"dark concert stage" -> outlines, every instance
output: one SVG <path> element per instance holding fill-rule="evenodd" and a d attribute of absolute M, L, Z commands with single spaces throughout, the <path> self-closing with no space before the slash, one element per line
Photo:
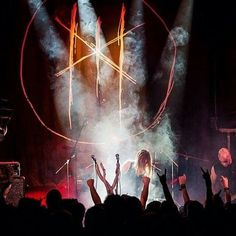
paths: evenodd
<path fill-rule="evenodd" d="M 20 171 L 14 181 L 16 202 L 23 196 L 39 199 L 44 205 L 47 192 L 54 188 L 59 189 L 65 198 L 76 198 L 88 207 L 93 204 L 86 181 L 91 178 L 95 180 L 97 189 L 103 200 L 106 195 L 105 188 L 95 174 L 93 156 L 106 167 L 108 181 L 112 181 L 115 175 L 116 154 L 119 154 L 121 166 L 127 160 L 134 159 L 137 151 L 141 149 L 148 149 L 152 155 L 153 171 L 148 201 L 163 199 L 163 194 L 157 174 L 161 174 L 167 168 L 167 181 L 173 197 L 179 206 L 184 204 L 179 192 L 178 175 L 186 174 L 189 193 L 192 198 L 204 202 L 205 198 L 205 188 L 200 167 L 209 170 L 216 159 L 219 147 L 228 147 L 232 154 L 233 162 L 236 162 L 236 86 L 235 72 L 236 52 L 236 16 L 232 1 L 225 2 L 197 0 L 175 0 L 115 1 L 101 0 L 97 1 L 77 0 L 19 0 L 17 1 L 6 1 L 1 9 L 1 45 L 2 61 L 0 95 L 0 169 L 19 163 Z M 119 194 L 129 193 L 130 186 L 121 180 Z"/>

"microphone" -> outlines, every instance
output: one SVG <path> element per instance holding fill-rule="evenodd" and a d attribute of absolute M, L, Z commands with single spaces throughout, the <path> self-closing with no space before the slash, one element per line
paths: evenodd
<path fill-rule="evenodd" d="M 95 162 L 96 165 L 96 162 L 95 155 L 91 155 L 92 160 Z"/>
<path fill-rule="evenodd" d="M 76 153 L 72 153 L 74 154 L 70 157 L 70 159 L 74 159 L 75 158 L 77 154 Z"/>
<path fill-rule="evenodd" d="M 117 162 L 118 164 L 119 162 L 119 154 L 117 154 L 115 155 Z"/>
<path fill-rule="evenodd" d="M 160 163 L 158 161 L 154 161 L 153 160 L 152 165 L 158 165 Z"/>

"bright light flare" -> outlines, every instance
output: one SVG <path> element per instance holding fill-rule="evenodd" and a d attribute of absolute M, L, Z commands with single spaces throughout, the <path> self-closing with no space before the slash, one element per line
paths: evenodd
<path fill-rule="evenodd" d="M 119 74 L 119 118 L 120 128 L 122 125 L 122 81 L 123 77 L 122 73 L 123 71 L 124 53 L 124 36 L 125 18 L 125 14 L 126 10 L 124 4 L 122 4 L 122 8 L 121 13 L 119 27 L 118 32 L 118 36 L 119 40 L 118 41 L 118 45 L 120 46 L 119 69 L 120 73 Z"/>

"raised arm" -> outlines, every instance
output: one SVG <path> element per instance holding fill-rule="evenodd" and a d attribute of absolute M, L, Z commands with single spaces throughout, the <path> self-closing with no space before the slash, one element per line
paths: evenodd
<path fill-rule="evenodd" d="M 166 170 L 165 168 L 165 173 L 163 175 L 159 175 L 157 172 L 157 174 L 159 178 L 160 182 L 162 185 L 163 190 L 166 200 L 167 201 L 174 204 L 175 205 L 171 194 L 168 187 L 166 180 Z"/>
<path fill-rule="evenodd" d="M 186 176 L 185 174 L 183 175 L 178 177 L 179 185 L 180 185 L 180 189 L 179 189 L 182 193 L 182 194 L 184 201 L 185 205 L 189 200 L 190 202 L 190 199 L 187 191 L 186 184 Z"/>
<path fill-rule="evenodd" d="M 95 205 L 96 204 L 101 204 L 101 199 L 96 190 L 94 186 L 94 179 L 88 179 L 87 182 L 87 184 L 89 188 L 92 199 Z"/>
<path fill-rule="evenodd" d="M 201 168 L 203 179 L 205 180 L 206 190 L 206 207 L 207 207 L 212 204 L 213 197 L 212 186 L 211 179 L 208 169 L 206 171 Z"/>
<path fill-rule="evenodd" d="M 228 204 L 232 203 L 231 202 L 231 195 L 229 186 L 229 182 L 227 177 L 221 176 L 221 177 L 220 181 L 222 186 L 224 190 L 225 196 L 225 202 Z"/>
<path fill-rule="evenodd" d="M 143 209 L 145 209 L 146 203 L 148 198 L 149 188 L 150 178 L 146 176 L 143 176 L 142 178 L 143 184 L 143 188 L 141 194 L 140 199 Z"/>

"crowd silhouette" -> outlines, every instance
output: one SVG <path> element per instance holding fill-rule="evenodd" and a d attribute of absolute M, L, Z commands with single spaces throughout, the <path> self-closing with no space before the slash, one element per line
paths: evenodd
<path fill-rule="evenodd" d="M 221 185 L 222 189 L 214 194 L 212 190 L 212 184 L 209 171 L 201 168 L 203 180 L 205 184 L 206 198 L 204 204 L 188 195 L 187 180 L 187 175 L 178 176 L 179 186 L 179 190 L 182 194 L 184 205 L 179 207 L 175 203 L 169 190 L 168 184 L 166 180 L 166 169 L 163 175 L 157 174 L 165 196 L 165 200 L 161 201 L 155 200 L 147 203 L 150 178 L 146 176 L 142 176 L 142 189 L 140 198 L 126 194 L 108 193 L 103 203 L 94 185 L 94 179 L 88 179 L 87 183 L 94 205 L 85 210 L 84 204 L 75 199 L 63 198 L 58 189 L 52 189 L 46 193 L 46 205 L 42 205 L 40 200 L 25 197 L 21 198 L 17 206 L 7 204 L 1 190 L 0 213 L 0 221 L 2 232 L 7 232 L 9 236 L 14 234 L 27 235 L 48 234 L 55 235 L 110 235 L 114 234 L 129 235 L 153 234 L 158 235 L 209 235 L 228 234 L 234 231 L 234 223 L 236 215 L 236 205 L 231 200 L 230 186 L 227 177 L 222 178 Z"/>

